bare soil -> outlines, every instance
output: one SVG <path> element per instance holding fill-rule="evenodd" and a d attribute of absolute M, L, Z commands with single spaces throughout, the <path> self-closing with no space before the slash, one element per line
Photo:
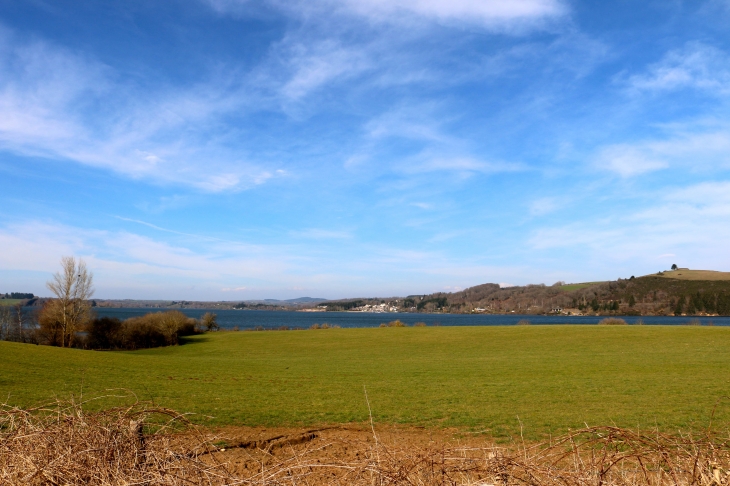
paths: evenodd
<path fill-rule="evenodd" d="M 378 453 L 386 455 L 395 454 L 399 451 L 477 451 L 479 456 L 494 449 L 494 444 L 481 435 L 470 433 L 457 429 L 438 429 L 407 426 L 379 425 L 373 430 L 369 424 L 347 424 L 314 428 L 278 428 L 226 427 L 213 431 L 213 443 L 219 448 L 206 460 L 214 463 L 223 464 L 228 471 L 241 478 L 251 479 L 272 476 L 281 477 L 283 469 L 289 469 L 300 478 L 305 478 L 309 484 L 346 484 L 357 479 L 353 475 L 367 474 L 368 464 L 391 461 L 392 457 L 377 457 Z"/>

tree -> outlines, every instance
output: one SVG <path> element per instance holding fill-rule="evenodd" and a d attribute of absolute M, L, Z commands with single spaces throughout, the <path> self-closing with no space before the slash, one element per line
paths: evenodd
<path fill-rule="evenodd" d="M 214 331 L 220 329 L 220 328 L 217 322 L 217 315 L 214 313 L 206 312 L 201 318 L 201 323 L 202 327 L 209 331 Z"/>
<path fill-rule="evenodd" d="M 10 309 L 8 306 L 0 305 L 0 340 L 10 340 L 11 334 L 12 314 Z"/>
<path fill-rule="evenodd" d="M 677 270 L 678 268 L 679 267 L 675 264 L 674 263 L 671 267 L 671 270 Z"/>
<path fill-rule="evenodd" d="M 629 307 L 634 307 L 636 303 L 636 300 L 633 294 L 631 294 L 629 298 L 629 299 L 628 303 Z"/>
<path fill-rule="evenodd" d="M 70 347 L 73 343 L 75 335 L 92 318 L 90 299 L 94 292 L 93 285 L 93 274 L 88 271 L 83 260 L 76 261 L 74 257 L 63 257 L 61 261 L 62 271 L 54 274 L 52 281 L 48 282 L 47 286 L 56 297 L 51 305 L 44 307 L 40 320 L 42 324 L 56 328 L 51 330 L 57 344 L 63 347 Z"/>
<path fill-rule="evenodd" d="M 26 315 L 23 311 L 23 307 L 22 303 L 19 303 L 14 306 L 13 311 L 14 317 L 13 315 L 14 326 L 17 330 L 17 335 L 18 341 L 22 342 L 26 342 L 26 337 L 23 332 L 25 326 L 28 320 Z"/>
<path fill-rule="evenodd" d="M 685 300 L 685 296 L 680 296 L 678 299 L 674 310 L 674 314 L 677 316 L 681 315 L 683 312 Z"/>

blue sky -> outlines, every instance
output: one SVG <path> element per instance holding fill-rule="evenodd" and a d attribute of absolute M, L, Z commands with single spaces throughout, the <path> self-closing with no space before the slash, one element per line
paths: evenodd
<path fill-rule="evenodd" d="M 0 0 L 0 291 L 29 291 L 46 296 L 45 284 L 65 254 L 83 258 L 94 272 L 98 297 L 230 300 L 263 298 L 381 296 L 455 290 L 486 282 L 517 284 L 612 279 L 660 271 L 672 265 L 730 271 L 730 1 L 409 0 L 129 0 L 122 2 L 52 0 Z"/>

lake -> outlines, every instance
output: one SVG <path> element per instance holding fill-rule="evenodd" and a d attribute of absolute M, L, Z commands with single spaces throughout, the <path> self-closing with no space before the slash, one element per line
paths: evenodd
<path fill-rule="evenodd" d="M 314 324 L 323 324 L 338 325 L 344 328 L 373 327 L 398 319 L 410 326 L 417 322 L 423 322 L 430 326 L 485 326 L 514 325 L 524 318 L 534 325 L 577 324 L 596 324 L 605 317 L 585 316 L 541 316 L 533 315 L 441 314 L 392 313 L 326 312 L 265 311 L 257 310 L 225 310 L 181 309 L 186 315 L 197 319 L 207 312 L 217 313 L 217 320 L 222 329 L 231 329 L 237 326 L 241 330 L 258 328 L 276 329 L 282 326 L 308 328 Z M 730 317 L 620 316 L 630 324 L 634 324 L 640 320 L 647 325 L 685 325 L 696 319 L 703 325 L 730 326 Z M 116 317 L 122 320 L 131 317 L 140 316 L 150 312 L 164 311 L 168 309 L 132 308 L 102 308 L 98 307 L 94 309 L 98 316 Z"/>

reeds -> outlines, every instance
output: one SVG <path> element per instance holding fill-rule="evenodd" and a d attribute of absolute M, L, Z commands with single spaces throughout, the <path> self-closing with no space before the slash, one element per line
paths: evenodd
<path fill-rule="evenodd" d="M 616 486 L 723 486 L 728 484 L 730 469 L 730 437 L 710 429 L 684 434 L 666 434 L 653 430 L 642 431 L 609 426 L 587 428 L 569 433 L 555 440 L 532 445 L 519 442 L 506 446 L 487 444 L 478 447 L 435 441 L 419 446 L 399 442 L 397 434 L 386 440 L 379 438 L 374 427 L 370 440 L 326 438 L 319 430 L 290 437 L 278 436 L 269 441 L 241 442 L 226 448 L 239 448 L 239 457 L 230 456 L 231 451 L 213 445 L 218 438 L 203 433 L 174 411 L 140 405 L 89 413 L 76 403 L 59 404 L 27 410 L 4 406 L 0 410 L 0 485 L 198 485 L 402 485 L 425 486 L 445 485 Z M 334 459 L 321 453 L 338 442 L 362 453 Z M 234 460 L 250 460 L 252 468 L 237 468 Z"/>

